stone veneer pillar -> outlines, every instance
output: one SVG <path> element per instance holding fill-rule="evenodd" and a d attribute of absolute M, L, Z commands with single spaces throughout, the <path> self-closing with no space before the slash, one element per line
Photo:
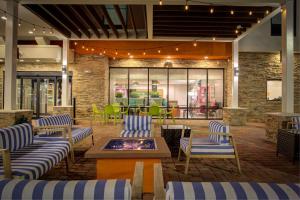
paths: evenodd
<path fill-rule="evenodd" d="M 238 108 L 230 107 L 224 107 L 223 110 L 223 121 L 227 124 L 233 126 L 242 126 L 246 124 L 247 120 L 247 113 L 248 109 L 246 108 L 236 107 Z"/>
<path fill-rule="evenodd" d="M 0 110 L 0 128 L 3 128 L 11 126 L 15 124 L 16 124 L 16 122 L 24 117 L 24 119 L 25 117 L 30 124 L 32 119 L 33 113 L 33 111 L 31 110 Z"/>

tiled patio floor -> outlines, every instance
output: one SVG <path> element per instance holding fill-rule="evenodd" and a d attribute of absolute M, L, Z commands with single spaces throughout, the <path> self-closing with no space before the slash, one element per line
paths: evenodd
<path fill-rule="evenodd" d="M 231 131 L 234 136 L 236 141 L 242 169 L 242 175 L 237 173 L 236 165 L 234 160 L 210 159 L 192 159 L 190 165 L 190 170 L 188 175 L 184 175 L 184 168 L 185 160 L 177 161 L 177 158 L 164 159 L 163 163 L 164 181 L 174 180 L 181 181 L 247 181 L 270 182 L 300 182 L 300 163 L 293 164 L 282 156 L 276 157 L 276 145 L 265 141 L 263 124 L 249 124 L 244 127 L 231 127 Z M 63 163 L 40 178 L 42 179 L 91 179 L 95 179 L 96 175 L 95 160 L 84 158 L 84 151 L 90 147 L 91 143 L 91 139 L 89 138 L 76 146 L 76 162 L 70 166 L 70 172 L 66 174 Z M 96 144 L 104 136 L 118 136 L 121 129 L 121 125 L 95 125 L 94 129 Z M 194 121 L 177 121 L 177 124 L 184 123 L 189 125 L 193 128 L 206 129 L 207 125 L 207 121 L 192 120 Z M 155 134 L 160 134 L 160 128 L 156 126 Z"/>

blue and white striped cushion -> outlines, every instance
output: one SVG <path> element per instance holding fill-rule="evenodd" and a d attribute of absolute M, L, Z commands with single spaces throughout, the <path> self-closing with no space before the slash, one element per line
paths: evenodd
<path fill-rule="evenodd" d="M 63 114 L 59 115 L 54 115 L 47 117 L 43 118 L 39 118 L 37 121 L 37 126 L 50 126 L 67 125 L 72 125 L 73 123 L 73 121 L 70 115 L 66 114 Z M 48 132 L 44 132 L 44 134 L 49 135 L 57 134 L 57 132 L 55 131 L 46 131 Z"/>
<path fill-rule="evenodd" d="M 298 117 L 292 117 L 293 127 L 295 129 L 299 129 L 300 131 L 300 116 Z"/>
<path fill-rule="evenodd" d="M 262 199 L 266 200 L 268 199 L 272 200 L 287 199 L 300 199 L 300 184 L 292 184 L 294 183 L 286 184 L 265 183 L 245 182 L 168 182 L 167 185 L 166 199 L 170 200 L 177 199 L 183 200 L 206 199 L 226 199 L 230 200 L 243 199 Z"/>
<path fill-rule="evenodd" d="M 124 117 L 125 125 L 124 130 L 151 130 L 151 126 L 152 118 L 151 116 L 145 116 L 129 115 L 125 115 Z"/>
<path fill-rule="evenodd" d="M 13 126 L 6 128 L 0 129 L 0 148 L 4 149 L 8 149 L 11 151 L 15 151 L 19 149 L 27 146 L 33 143 L 33 136 L 32 127 L 31 125 L 27 123 L 22 123 L 24 124 L 21 124 Z"/>
<path fill-rule="evenodd" d="M 233 146 L 228 144 L 226 145 L 222 145 L 211 142 L 207 142 L 205 141 L 201 138 L 193 138 L 192 141 L 192 145 L 190 151 L 192 156 L 193 155 L 225 155 L 234 156 L 234 148 Z M 186 152 L 189 144 L 189 138 L 181 138 L 180 141 L 180 146 L 183 151 Z"/>
<path fill-rule="evenodd" d="M 71 131 L 72 135 L 72 139 L 74 144 L 82 140 L 87 137 L 93 133 L 92 128 L 79 128 L 75 127 L 77 128 L 72 128 Z M 50 135 L 46 132 L 42 132 L 44 133 L 39 133 L 38 137 L 39 136 L 41 138 L 49 137 L 52 138 L 61 138 L 63 137 L 61 132 L 56 132 Z"/>
<path fill-rule="evenodd" d="M 122 137 L 152 137 L 151 131 L 147 130 L 129 131 L 131 130 L 123 130 L 120 135 Z"/>
<path fill-rule="evenodd" d="M 67 156 L 70 150 L 70 146 L 69 142 L 65 140 L 53 141 L 46 139 L 34 139 L 32 144 L 21 149 L 15 151 L 10 154 L 11 158 L 11 162 L 12 174 L 14 178 L 37 179 L 48 171 L 62 160 Z M 0 161 L 0 178 L 4 177 L 3 161 L 1 156 Z"/>
<path fill-rule="evenodd" d="M 229 133 L 229 126 L 221 122 L 217 121 L 210 121 L 208 127 L 210 132 L 214 132 Z M 229 137 L 217 135 L 210 134 L 208 137 L 212 142 L 221 143 L 229 143 Z"/>
<path fill-rule="evenodd" d="M 131 189 L 130 180 L 85 180 L 63 181 L 55 181 L 33 180 L 18 180 L 16 179 L 12 180 L 4 179 L 0 181 L 0 199 L 22 199 L 26 200 L 31 199 L 48 199 L 46 200 L 67 199 L 69 200 L 74 199 L 106 199 L 127 200 L 131 199 Z"/>

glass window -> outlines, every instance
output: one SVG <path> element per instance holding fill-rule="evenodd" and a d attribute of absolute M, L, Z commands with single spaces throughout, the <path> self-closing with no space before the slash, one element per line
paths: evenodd
<path fill-rule="evenodd" d="M 139 107 L 144 106 L 148 104 L 148 69 L 129 69 L 129 106 L 132 107 Z"/>
<path fill-rule="evenodd" d="M 267 100 L 272 101 L 280 101 L 282 98 L 282 81 L 280 80 L 268 80 L 267 83 Z"/>
<path fill-rule="evenodd" d="M 189 79 L 188 96 L 189 114 L 189 118 L 206 118 L 207 116 L 207 70 L 205 69 L 189 69 Z"/>
<path fill-rule="evenodd" d="M 167 87 L 168 83 L 167 84 L 168 77 L 167 79 L 168 74 L 168 70 L 166 69 L 149 69 L 149 105 L 156 105 L 163 106 L 167 106 L 167 95 L 168 91 Z"/>
<path fill-rule="evenodd" d="M 208 70 L 208 118 L 222 118 L 223 96 L 223 88 L 224 90 L 223 81 L 223 70 L 215 69 L 210 69 L 212 70 Z"/>
<path fill-rule="evenodd" d="M 120 105 L 127 106 L 128 106 L 128 69 L 124 68 L 124 69 L 117 68 L 115 69 L 110 69 L 110 103 L 120 103 Z"/>
<path fill-rule="evenodd" d="M 171 107 L 175 106 L 177 110 L 176 118 L 177 117 L 187 117 L 187 69 L 169 69 L 169 106 Z"/>

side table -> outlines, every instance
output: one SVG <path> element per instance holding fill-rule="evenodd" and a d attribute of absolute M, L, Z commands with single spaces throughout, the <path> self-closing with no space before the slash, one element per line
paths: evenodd
<path fill-rule="evenodd" d="M 171 152 L 172 157 L 174 157 L 178 155 L 180 144 L 180 140 L 183 128 L 185 128 L 185 132 L 184 135 L 185 137 L 189 137 L 191 132 L 191 128 L 187 126 L 183 125 L 162 125 L 161 128 L 161 135 L 165 140 Z"/>
<path fill-rule="evenodd" d="M 299 160 L 300 156 L 300 145 L 299 147 L 300 141 L 300 130 L 292 129 L 280 129 L 278 130 L 277 141 L 277 157 L 279 153 L 284 155 L 294 162 L 296 161 L 294 160 Z"/>

